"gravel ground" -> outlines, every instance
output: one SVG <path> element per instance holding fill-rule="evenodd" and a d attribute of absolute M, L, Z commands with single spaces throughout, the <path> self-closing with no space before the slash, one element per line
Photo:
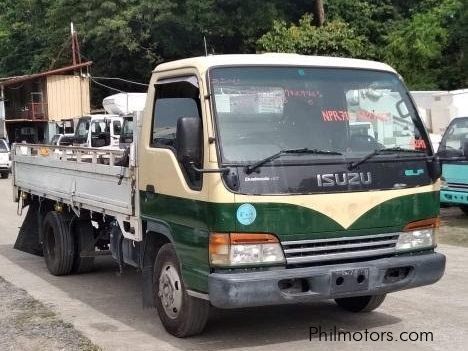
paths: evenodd
<path fill-rule="evenodd" d="M 468 247 L 468 215 L 464 214 L 459 208 L 455 207 L 448 208 L 441 208 L 441 225 L 438 237 L 438 242 L 442 244 L 447 244 L 465 247 Z"/>
<path fill-rule="evenodd" d="M 5 351 L 53 351 L 58 350 L 75 351 L 98 351 L 100 348 L 92 344 L 88 339 L 84 337 L 68 323 L 66 323 L 59 319 L 56 314 L 40 302 L 34 299 L 23 290 L 17 288 L 0 277 L 0 350 Z"/>

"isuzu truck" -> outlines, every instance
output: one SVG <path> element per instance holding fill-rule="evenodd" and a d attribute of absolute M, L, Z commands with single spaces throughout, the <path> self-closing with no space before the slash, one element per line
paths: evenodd
<path fill-rule="evenodd" d="M 143 305 L 156 308 L 163 325 L 169 333 L 182 338 L 202 332 L 212 307 L 223 309 L 297 303 L 333 299 L 346 311 L 367 312 L 379 307 L 388 293 L 435 283 L 443 276 L 446 258 L 435 250 L 439 211 L 440 166 L 414 104 L 400 76 L 386 64 L 364 60 L 284 54 L 222 55 L 192 58 L 160 64 L 154 71 L 150 83 L 144 111 L 134 115 L 134 139 L 126 151 L 22 144 L 13 149 L 14 198 L 20 209 L 30 206 L 16 244 L 17 248 L 44 255 L 48 271 L 57 276 L 91 271 L 95 256 L 112 255 L 121 269 L 128 264 L 141 269 Z M 374 133 L 359 133 L 352 127 L 364 121 Z M 27 153 L 19 152 L 20 147 L 27 147 Z"/>

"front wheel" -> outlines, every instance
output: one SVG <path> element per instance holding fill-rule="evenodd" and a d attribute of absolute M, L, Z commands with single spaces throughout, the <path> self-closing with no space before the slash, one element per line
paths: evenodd
<path fill-rule="evenodd" d="M 335 299 L 336 303 L 342 308 L 348 311 L 357 313 L 360 312 L 369 312 L 379 307 L 383 302 L 387 294 L 383 294 L 381 295 L 377 295 L 361 296 Z"/>
<path fill-rule="evenodd" d="M 185 337 L 195 335 L 202 332 L 208 319 L 209 311 L 209 305 L 208 301 L 195 298 L 188 295 L 181 274 L 177 257 L 172 244 L 164 244 L 158 252 L 155 262 L 153 274 L 153 289 L 157 310 L 162 323 L 167 331 L 171 334 L 178 337 Z"/>
<path fill-rule="evenodd" d="M 1 174 L 1 178 L 6 179 L 9 177 L 9 173 L 8 172 L 4 172 L 2 173 Z"/>
<path fill-rule="evenodd" d="M 467 214 L 468 216 L 468 205 L 461 205 L 460 208 L 466 216 Z"/>

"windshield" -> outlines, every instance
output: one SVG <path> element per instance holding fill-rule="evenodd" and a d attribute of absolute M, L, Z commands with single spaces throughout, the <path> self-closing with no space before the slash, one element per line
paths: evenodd
<path fill-rule="evenodd" d="M 8 150 L 6 142 L 2 139 L 0 139 L 0 152 L 8 152 Z"/>
<path fill-rule="evenodd" d="M 133 133 L 133 119 L 125 119 L 123 125 L 123 130 L 122 134 L 125 135 L 132 135 Z"/>
<path fill-rule="evenodd" d="M 439 153 L 446 155 L 458 156 L 462 154 L 463 145 L 468 142 L 468 118 L 464 118 L 456 119 L 451 123 L 446 131 L 442 140 L 439 147 Z"/>
<path fill-rule="evenodd" d="M 90 118 L 79 119 L 78 125 L 76 131 L 76 136 L 81 139 L 85 139 L 87 138 L 90 124 Z"/>
<path fill-rule="evenodd" d="M 301 159 L 322 158 L 359 158 L 377 149 L 388 148 L 398 148 L 414 150 L 426 150 L 426 143 L 420 122 L 405 89 L 397 76 L 393 73 L 352 69 L 277 67 L 225 67 L 212 69 L 210 75 L 222 159 L 223 163 L 248 163 L 261 160 L 282 150 L 304 148 L 335 152 L 342 154 L 311 154 L 301 155 Z M 298 157 L 292 154 L 285 158 Z"/>
<path fill-rule="evenodd" d="M 94 136 L 98 136 L 102 134 L 103 133 L 109 133 L 109 123 L 108 123 L 104 120 L 93 120 L 91 123 L 91 135 Z"/>

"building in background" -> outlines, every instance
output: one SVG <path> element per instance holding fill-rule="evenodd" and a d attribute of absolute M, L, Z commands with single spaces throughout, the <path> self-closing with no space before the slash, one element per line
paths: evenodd
<path fill-rule="evenodd" d="M 4 120 L 8 137 L 10 142 L 22 142 L 39 143 L 46 142 L 57 132 L 60 121 L 85 115 L 90 113 L 90 82 L 88 69 L 92 62 L 85 62 L 70 66 L 34 74 L 8 78 L 0 80 L 0 104 L 4 110 Z M 1 110 L 0 112 L 0 125 L 1 121 Z"/>
<path fill-rule="evenodd" d="M 419 112 L 427 127 L 432 133 L 442 135 L 452 119 L 459 117 L 463 117 L 468 116 L 468 89 L 459 89 L 461 90 L 447 91 L 412 91 L 411 93 L 417 105 Z"/>

